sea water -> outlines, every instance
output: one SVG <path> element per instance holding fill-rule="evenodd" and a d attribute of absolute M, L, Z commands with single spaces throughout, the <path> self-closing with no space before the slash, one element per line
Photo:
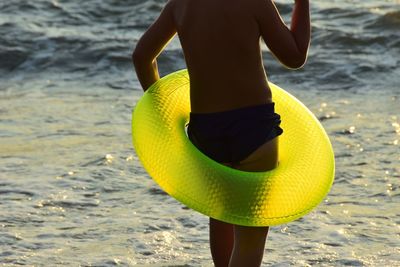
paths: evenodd
<path fill-rule="evenodd" d="M 95 0 L 80 1 L 42 0 L 28 1 L 11 0 L 0 3 L 0 266 L 212 266 L 208 241 L 208 219 L 182 205 L 167 195 L 152 181 L 139 162 L 131 143 L 130 119 L 132 109 L 143 94 L 131 63 L 130 55 L 138 39 L 158 15 L 166 1 L 156 0 L 105 1 Z M 336 155 L 336 178 L 331 191 L 318 208 L 295 222 L 271 228 L 266 245 L 263 266 L 400 266 L 400 1 L 344 0 L 327 1 L 315 0 L 311 2 L 312 12 L 312 41 L 307 64 L 299 71 L 289 71 L 276 62 L 264 45 L 263 50 L 264 62 L 270 80 L 288 90 L 310 108 L 320 120 L 330 136 Z M 161 75 L 186 67 L 178 41 L 174 39 L 158 59 Z M 293 1 L 276 1 L 285 21 L 289 22 Z"/>

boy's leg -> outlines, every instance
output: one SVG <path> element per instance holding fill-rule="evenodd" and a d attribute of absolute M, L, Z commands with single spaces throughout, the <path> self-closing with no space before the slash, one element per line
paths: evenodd
<path fill-rule="evenodd" d="M 229 266 L 232 267 L 240 266 L 253 267 L 257 267 L 261 265 L 264 251 L 265 243 L 269 228 L 267 227 L 251 227 L 234 225 L 234 246 Z M 273 169 L 278 165 L 278 136 L 264 144 L 234 168 L 245 171 L 265 171 Z"/>
<path fill-rule="evenodd" d="M 234 225 L 227 223 L 211 218 L 210 217 L 209 226 L 209 233 L 210 247 L 213 260 L 215 267 L 228 267 L 234 244 Z M 232 163 L 221 163 L 227 166 L 232 167 Z"/>
<path fill-rule="evenodd" d="M 215 267 L 228 267 L 231 256 L 234 243 L 234 225 L 227 223 L 211 218 L 210 219 L 209 229 L 210 233 L 210 247 L 213 260 Z"/>
<path fill-rule="evenodd" d="M 215 267 L 236 266 L 260 266 L 264 252 L 265 242 L 269 228 L 267 227 L 250 227 L 234 225 L 210 218 L 210 247 Z M 248 157 L 237 165 L 233 166 L 227 163 L 226 165 L 238 169 L 246 171 L 266 171 L 275 168 L 278 162 L 278 136 L 276 138 L 262 145 Z"/>
<path fill-rule="evenodd" d="M 229 267 L 259 267 L 262 261 L 264 252 L 265 244 L 269 228 L 267 227 L 251 227 L 235 225 L 234 230 L 234 247 L 229 265 Z"/>

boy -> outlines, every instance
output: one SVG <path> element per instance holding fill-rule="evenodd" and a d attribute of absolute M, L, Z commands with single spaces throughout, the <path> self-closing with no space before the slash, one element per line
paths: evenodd
<path fill-rule="evenodd" d="M 158 80 L 159 76 L 156 59 L 163 49 L 177 32 L 182 47 L 190 79 L 190 92 L 191 110 L 188 134 L 190 139 L 204 154 L 221 163 L 236 169 L 247 171 L 265 171 L 275 168 L 278 163 L 278 136 L 283 133 L 280 127 L 280 116 L 274 112 L 274 106 L 263 64 L 260 46 L 260 37 L 264 40 L 269 49 L 280 62 L 289 68 L 296 69 L 301 67 L 306 61 L 310 38 L 309 0 L 295 0 L 290 30 L 283 22 L 272 0 L 169 0 L 158 18 L 139 40 L 133 54 L 133 60 L 138 78 L 144 90 Z M 230 224 L 210 218 L 210 247 L 215 266 L 260 266 L 269 227 L 250 227 Z"/>

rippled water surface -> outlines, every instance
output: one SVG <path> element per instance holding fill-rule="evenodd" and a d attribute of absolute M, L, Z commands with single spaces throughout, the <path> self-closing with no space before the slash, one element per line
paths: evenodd
<path fill-rule="evenodd" d="M 9 0 L 0 3 L 0 265 L 59 266 L 212 266 L 208 245 L 207 218 L 186 208 L 160 190 L 143 169 L 131 145 L 130 126 L 131 110 L 142 94 L 130 62 L 130 54 L 140 36 L 158 14 L 164 3 L 158 0 L 104 1 L 97 0 L 79 1 L 31 1 Z M 400 266 L 400 4 L 398 0 L 385 1 L 315 0 L 312 4 L 312 44 L 307 65 L 300 71 L 288 71 L 273 60 L 268 51 L 264 50 L 264 61 L 270 80 L 285 88 L 305 103 L 319 118 L 329 134 L 335 150 L 337 170 L 335 183 L 327 198 L 317 209 L 298 221 L 272 228 L 268 238 L 264 260 L 265 266 Z M 178 41 L 174 40 L 159 59 L 160 73 L 164 74 L 186 67 Z M 278 1 L 277 5 L 286 20 L 290 17 L 292 1 Z"/>

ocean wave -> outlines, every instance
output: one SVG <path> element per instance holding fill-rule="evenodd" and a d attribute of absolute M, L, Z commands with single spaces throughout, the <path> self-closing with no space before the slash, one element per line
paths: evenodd
<path fill-rule="evenodd" d="M 141 35 L 155 19 L 165 4 L 163 0 L 153 0 L 147 1 L 133 0 L 125 2 L 111 0 L 107 1 L 90 0 L 81 3 L 69 2 L 59 2 L 55 1 L 20 2 L 12 1 L 2 4 L 0 11 L 0 70 L 1 74 L 19 74 L 24 77 L 41 73 L 65 73 L 65 80 L 70 80 L 69 76 L 76 74 L 85 79 L 100 77 L 94 84 L 104 83 L 108 88 L 119 89 L 128 87 L 127 80 L 121 81 L 120 73 L 132 70 L 130 55 L 135 44 Z M 395 29 L 399 28 L 400 11 L 390 10 L 382 14 L 374 13 L 367 8 L 351 8 L 334 5 L 325 6 L 316 4 L 312 11 L 312 39 L 309 62 L 317 66 L 323 66 L 322 70 L 316 69 L 314 71 L 326 80 L 334 82 L 341 88 L 346 85 L 353 88 L 369 73 L 389 73 L 400 64 L 391 60 L 399 50 L 400 42 L 399 33 Z M 175 47 L 164 52 L 159 58 L 159 68 L 161 75 L 185 66 L 184 58 L 181 51 Z M 285 19 L 290 16 L 294 4 L 278 2 L 277 7 Z M 292 75 L 298 80 L 302 73 Z M 278 73 L 283 72 L 277 67 Z M 312 65 L 308 69 L 315 69 Z"/>
<path fill-rule="evenodd" d="M 4 195 L 22 195 L 22 197 L 31 197 L 35 196 L 35 193 L 33 192 L 21 190 L 9 189 L 4 189 L 0 190 L 0 195 L 3 195 L 4 198 Z"/>
<path fill-rule="evenodd" d="M 12 71 L 21 64 L 28 59 L 31 54 L 29 47 L 33 44 L 32 39 L 36 38 L 38 34 L 27 31 L 20 27 L 17 23 L 7 22 L 0 25 L 0 34 L 1 38 L 0 47 L 0 70 L 5 70 Z"/>
<path fill-rule="evenodd" d="M 400 23 L 400 10 L 396 11 L 392 11 L 379 16 L 371 22 L 367 24 L 365 28 L 368 29 L 384 30 L 388 30 L 396 32 L 399 37 L 400 33 L 399 35 Z"/>

